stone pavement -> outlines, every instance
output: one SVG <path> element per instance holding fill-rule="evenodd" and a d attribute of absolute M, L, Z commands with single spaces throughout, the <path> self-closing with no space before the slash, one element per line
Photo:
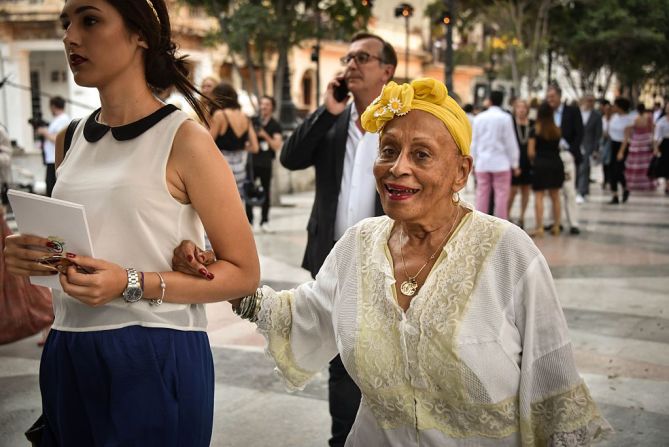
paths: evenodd
<path fill-rule="evenodd" d="M 594 184 L 593 197 L 579 208 L 582 215 L 581 236 L 547 236 L 537 242 L 550 264 L 569 325 L 579 369 L 604 414 L 617 431 L 615 438 L 601 446 L 669 446 L 669 341 L 669 198 L 658 193 L 634 194 L 626 205 L 607 206 L 599 187 Z M 227 303 L 208 305 L 210 338 L 216 366 L 216 401 L 213 446 L 281 447 L 326 446 L 329 430 L 326 373 L 301 392 L 288 393 L 273 372 L 271 363 L 262 352 L 263 341 L 251 324 L 241 321 L 232 314 Z M 0 346 L 0 447 L 26 445 L 21 434 L 38 415 L 40 406 L 37 379 L 40 351 L 36 344 L 37 336 L 10 345 Z M 289 287 L 309 279 L 309 275 L 299 267 L 306 238 L 305 228 L 312 199 L 311 193 L 283 196 L 283 206 L 273 208 L 271 216 L 274 234 L 256 233 L 256 240 L 261 257 L 263 283 L 280 288 Z M 473 194 L 467 192 L 463 197 L 471 203 Z M 533 207 L 526 218 L 532 224 Z"/>

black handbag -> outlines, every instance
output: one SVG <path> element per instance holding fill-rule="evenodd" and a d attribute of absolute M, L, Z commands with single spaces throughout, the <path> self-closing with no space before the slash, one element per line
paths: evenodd
<path fill-rule="evenodd" d="M 33 424 L 25 433 L 26 438 L 30 442 L 33 447 L 40 447 L 41 443 L 44 432 L 46 429 L 46 425 L 44 416 L 40 415 L 39 417 Z"/>
<path fill-rule="evenodd" d="M 247 177 L 242 186 L 244 199 L 245 203 L 251 206 L 262 206 L 267 199 L 265 190 L 260 183 L 260 180 L 254 178 L 253 161 L 250 155 L 247 162 Z"/>
<path fill-rule="evenodd" d="M 653 156 L 649 164 L 647 172 L 647 176 L 652 179 L 654 179 L 658 178 L 660 173 L 659 172 L 661 156 Z"/>

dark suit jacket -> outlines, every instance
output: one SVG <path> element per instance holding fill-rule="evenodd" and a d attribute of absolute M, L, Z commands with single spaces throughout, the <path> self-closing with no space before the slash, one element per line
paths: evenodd
<path fill-rule="evenodd" d="M 583 161 L 583 156 L 581 152 L 581 144 L 583 137 L 583 128 L 582 117 L 579 109 L 565 104 L 563 108 L 561 123 L 562 138 L 566 140 L 569 145 L 569 151 L 573 154 L 575 164 L 579 164 Z"/>
<path fill-rule="evenodd" d="M 588 119 L 584 127 L 584 136 L 582 142 L 583 154 L 588 157 L 599 148 L 600 141 L 602 136 L 602 117 L 600 112 L 596 110 L 592 110 Z"/>
<path fill-rule="evenodd" d="M 280 154 L 281 164 L 289 170 L 299 170 L 314 166 L 316 187 L 314 203 L 307 227 L 308 239 L 303 261 L 302 267 L 310 271 L 314 278 L 334 245 L 334 229 L 345 156 L 349 122 L 352 104 L 339 116 L 331 115 L 323 105 L 311 115 L 296 129 L 285 143 Z M 375 210 L 376 216 L 384 214 L 377 194 Z"/>

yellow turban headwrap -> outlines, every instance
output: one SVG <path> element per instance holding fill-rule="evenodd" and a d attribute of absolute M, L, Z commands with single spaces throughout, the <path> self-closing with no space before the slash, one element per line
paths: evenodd
<path fill-rule="evenodd" d="M 422 78 L 413 81 L 409 84 L 399 85 L 392 80 L 384 86 L 380 96 L 371 103 L 361 117 L 361 125 L 367 131 L 373 133 L 380 132 L 387 122 L 398 116 L 402 116 L 413 110 L 422 110 L 433 115 L 443 122 L 463 155 L 469 155 L 472 135 L 471 123 L 465 113 L 455 100 L 448 95 L 448 91 L 444 84 L 432 78 Z"/>

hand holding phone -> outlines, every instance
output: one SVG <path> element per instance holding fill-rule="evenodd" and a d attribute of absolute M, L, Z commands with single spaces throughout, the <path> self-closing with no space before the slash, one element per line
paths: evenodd
<path fill-rule="evenodd" d="M 339 85 L 334 88 L 333 93 L 334 99 L 339 102 L 344 102 L 348 99 L 349 91 L 346 82 L 344 78 L 338 79 Z"/>

